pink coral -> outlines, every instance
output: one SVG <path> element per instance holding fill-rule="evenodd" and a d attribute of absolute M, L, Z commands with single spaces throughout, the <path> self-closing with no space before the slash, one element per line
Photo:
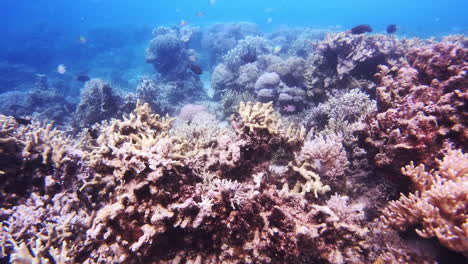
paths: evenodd
<path fill-rule="evenodd" d="M 371 149 L 376 152 L 375 162 L 378 167 L 390 168 L 394 171 L 398 171 L 401 166 L 408 164 L 410 160 L 423 163 L 430 167 L 434 166 L 434 158 L 440 158 L 442 143 L 448 140 L 461 148 L 468 139 L 467 127 L 468 121 L 466 110 L 468 82 L 468 49 L 449 43 L 438 43 L 426 46 L 415 48 L 408 53 L 409 62 L 390 68 L 386 66 L 380 66 L 380 71 L 376 76 L 380 81 L 380 85 L 377 89 L 378 115 L 368 120 L 369 126 L 369 135 L 366 140 Z"/>
<path fill-rule="evenodd" d="M 178 117 L 185 121 L 192 121 L 197 114 L 204 112 L 206 113 L 206 107 L 202 105 L 192 104 L 185 104 L 181 109 Z"/>

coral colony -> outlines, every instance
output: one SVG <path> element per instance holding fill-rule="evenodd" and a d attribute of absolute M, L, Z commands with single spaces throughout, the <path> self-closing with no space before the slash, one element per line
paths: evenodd
<path fill-rule="evenodd" d="M 461 264 L 468 256 L 468 170 L 467 139 L 468 39 L 463 36 L 449 36 L 438 41 L 400 38 L 387 34 L 359 34 L 371 30 L 363 25 L 354 32 L 328 33 L 311 30 L 287 30 L 263 35 L 252 23 L 217 24 L 205 30 L 187 25 L 178 28 L 157 27 L 146 51 L 146 61 L 154 67 L 155 74 L 142 77 L 134 93 L 124 92 L 103 79 L 86 80 L 77 105 L 69 104 L 45 76 L 38 76 L 36 88 L 16 97 L 12 106 L 13 93 L 3 93 L 0 120 L 0 261 L 14 263 L 320 263 L 341 264 L 350 263 L 393 264 L 436 263 L 445 257 Z M 212 98 L 208 97 L 201 76 L 211 71 Z"/>

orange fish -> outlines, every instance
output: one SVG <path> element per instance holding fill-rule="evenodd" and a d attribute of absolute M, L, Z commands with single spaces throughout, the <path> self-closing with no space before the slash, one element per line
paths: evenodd
<path fill-rule="evenodd" d="M 179 24 L 181 27 L 186 26 L 188 24 L 187 21 L 183 20 L 181 20 Z"/>

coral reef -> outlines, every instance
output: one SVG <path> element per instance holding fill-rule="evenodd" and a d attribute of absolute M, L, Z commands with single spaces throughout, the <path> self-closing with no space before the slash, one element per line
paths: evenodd
<path fill-rule="evenodd" d="M 436 160 L 438 167 L 437 171 L 427 171 L 422 163 L 415 167 L 413 163 L 402 168 L 402 174 L 411 178 L 416 191 L 407 195 L 402 195 L 398 201 L 391 202 L 384 210 L 382 219 L 387 227 L 399 230 L 405 230 L 414 226 L 419 225 L 420 227 L 416 229 L 417 234 L 425 238 L 437 237 L 441 244 L 453 250 L 468 254 L 468 212 L 466 206 L 468 203 L 468 155 L 464 153 L 460 150 L 448 149 L 442 160 Z"/>
<path fill-rule="evenodd" d="M 69 138 L 65 136 L 64 132 L 53 128 L 52 124 L 42 124 L 36 121 L 28 125 L 20 124 L 13 118 L 0 115 L 0 196 L 2 207 L 7 208 L 15 204 L 17 200 L 22 198 L 33 190 L 48 190 L 53 191 L 58 183 L 57 178 L 61 174 L 67 174 L 62 170 L 66 170 L 73 164 L 72 158 L 68 153 L 73 151 L 74 146 Z"/>
<path fill-rule="evenodd" d="M 248 37 L 240 41 L 238 45 L 226 54 L 222 63 L 218 64 L 213 71 L 211 82 L 212 86 L 215 91 L 215 98 L 222 98 L 226 92 L 237 92 L 246 91 L 257 95 L 258 101 L 266 102 L 273 101 L 283 113 L 291 114 L 302 111 L 306 103 L 306 93 L 302 88 L 304 80 L 303 75 L 305 68 L 305 60 L 297 57 L 291 57 L 285 59 L 271 54 L 271 47 L 269 43 L 266 39 L 259 37 Z"/>
<path fill-rule="evenodd" d="M 7 263 L 305 263 L 309 264 L 386 263 L 464 263 L 468 254 L 467 200 L 468 194 L 468 156 L 466 152 L 467 133 L 468 39 L 462 35 L 430 40 L 406 39 L 394 35 L 335 33 L 326 34 L 322 29 L 283 28 L 263 35 L 253 23 L 218 24 L 206 29 L 194 27 L 191 20 L 178 26 L 154 28 L 151 41 L 144 31 L 96 30 L 77 44 L 76 53 L 92 60 L 71 65 L 69 61 L 61 61 L 68 71 L 55 72 L 53 64 L 42 75 L 13 64 L 12 90 L 0 95 L 0 128 L 0 263 Z M 128 59 L 150 42 L 145 55 L 147 64 L 139 61 L 144 54 Z M 113 57 L 116 67 L 103 67 Z M 19 75 L 24 77 L 24 87 L 15 79 Z M 101 77 L 89 80 L 88 75 Z"/>
<path fill-rule="evenodd" d="M 151 41 L 149 47 L 146 51 L 146 61 L 152 64 L 156 70 L 163 77 L 173 80 L 184 75 L 187 71 L 187 65 L 189 62 L 188 48 L 186 44 L 189 39 L 185 39 L 180 30 L 163 27 L 159 27 L 153 30 L 153 35 L 154 37 Z"/>
<path fill-rule="evenodd" d="M 139 99 L 150 104 L 157 112 L 162 114 L 175 112 L 178 108 L 173 106 L 176 102 L 184 104 L 192 102 L 205 96 L 202 83 L 197 73 L 192 72 L 191 68 L 199 66 L 193 66 L 193 62 L 197 56 L 197 52 L 192 47 L 200 41 L 199 29 L 191 27 L 183 28 L 177 28 L 159 27 L 153 30 L 153 38 L 150 43 L 149 47 L 146 51 L 146 61 L 152 64 L 159 74 L 157 78 L 143 77 L 137 90 Z"/>
<path fill-rule="evenodd" d="M 171 82 L 162 81 L 147 77 L 142 77 L 137 88 L 137 98 L 143 102 L 149 104 L 154 111 L 161 114 L 174 114 L 185 104 L 193 102 L 197 99 L 204 98 L 204 94 L 202 88 L 202 84 L 199 80 L 192 83 L 192 79 L 187 80 L 169 81 Z"/>
<path fill-rule="evenodd" d="M 261 34 L 258 29 L 256 24 L 247 22 L 241 22 L 237 23 L 221 23 L 213 25 L 204 32 L 203 33 L 201 42 L 203 49 L 209 51 L 208 55 L 209 65 L 217 65 L 226 53 L 237 45 L 239 41 L 249 36 L 260 36 Z"/>
<path fill-rule="evenodd" d="M 308 95 L 312 97 L 323 95 L 325 91 L 336 88 L 358 88 L 368 90 L 374 90 L 376 86 L 373 82 L 373 75 L 378 71 L 377 66 L 382 65 L 387 65 L 390 67 L 397 64 L 403 59 L 408 48 L 412 42 L 408 40 L 398 40 L 392 36 L 382 35 L 354 35 L 344 32 L 342 33 L 329 33 L 322 42 L 317 43 L 316 49 L 316 53 L 309 57 L 307 62 L 308 66 L 304 75 Z"/>
<path fill-rule="evenodd" d="M 135 106 L 135 100 L 133 94 L 128 94 L 124 96 L 122 92 L 112 87 L 112 85 L 101 79 L 92 79 L 86 83 L 85 86 L 81 93 L 80 100 L 74 115 L 74 126 L 78 128 L 86 128 L 104 120 L 107 120 L 111 118 L 118 118 L 132 111 Z"/>
<path fill-rule="evenodd" d="M 70 120 L 76 107 L 70 102 L 57 90 L 50 89 L 48 90 L 14 91 L 4 93 L 0 95 L 0 114 L 9 115 L 19 117 L 31 117 L 37 120 L 45 120 L 54 121 L 56 124 L 63 125 L 67 124 Z"/>
<path fill-rule="evenodd" d="M 320 103 L 317 107 L 311 108 L 306 112 L 306 115 L 302 123 L 308 128 L 317 131 L 322 131 L 326 133 L 340 133 L 348 139 L 358 127 L 360 122 L 369 115 L 373 114 L 377 111 L 376 102 L 370 99 L 369 96 L 358 89 L 353 89 L 344 93 L 340 91 L 333 96 L 330 96 L 328 100 L 323 103 Z"/>
<path fill-rule="evenodd" d="M 442 145 L 448 141 L 454 144 L 459 148 L 465 148 L 468 137 L 467 130 L 468 120 L 466 110 L 468 80 L 467 73 L 468 49 L 456 44 L 448 43 L 438 43 L 414 48 L 408 53 L 408 61 L 394 67 L 380 66 L 379 73 L 375 76 L 381 81 L 377 90 L 377 115 L 368 119 L 369 128 L 366 141 L 370 151 L 375 152 L 375 164 L 382 168 L 388 168 L 397 173 L 399 168 L 413 161 L 417 163 L 423 163 L 429 168 L 435 168 L 434 158 L 441 158 Z"/>
<path fill-rule="evenodd" d="M 213 119 L 206 119 L 197 126 L 187 123 L 171 128 L 175 119 L 152 114 L 149 105 L 138 103 L 134 112 L 120 120 L 115 119 L 95 126 L 97 137 L 82 134 L 81 150 L 77 153 L 54 150 L 46 161 L 65 163 L 64 157 L 79 166 L 72 177 L 57 173 L 57 180 L 65 182 L 53 191 L 45 185 L 36 191 L 32 190 L 25 203 L 3 211 L 1 217 L 6 220 L 0 238 L 4 242 L 2 250 L 12 260 L 27 259 L 36 261 L 63 260 L 84 263 L 135 263 L 142 261 L 150 263 L 195 262 L 209 263 L 230 262 L 325 263 L 372 262 L 379 252 L 371 252 L 372 236 L 364 224 L 362 205 L 350 201 L 347 197 L 334 195 L 328 200 L 324 195 L 331 187 L 322 184 L 319 178 L 332 179 L 342 174 L 347 162 L 339 139 L 328 137 L 305 142 L 305 130 L 289 125 L 285 125 L 269 103 L 240 103 L 239 115 L 231 117 L 234 131 L 216 127 Z M 280 150 L 294 154 L 283 171 L 270 172 L 273 154 Z M 8 117 L 4 127 L 12 131 L 19 128 Z M 61 137 L 52 140 L 44 131 L 45 142 L 53 142 Z M 64 149 L 73 143 L 64 141 L 59 145 Z M 204 115 L 197 114 L 191 122 Z M 343 157 L 332 161 L 331 156 Z M 46 196 L 39 190 L 48 190 Z"/>

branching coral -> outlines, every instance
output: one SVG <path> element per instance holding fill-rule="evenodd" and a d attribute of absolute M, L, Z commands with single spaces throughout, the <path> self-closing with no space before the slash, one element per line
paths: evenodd
<path fill-rule="evenodd" d="M 138 102 L 136 110 L 123 120 L 113 120 L 108 123 L 104 123 L 96 128 L 99 132 L 99 137 L 93 142 L 89 143 L 96 146 L 89 157 L 90 163 L 92 167 L 98 167 L 105 166 L 101 169 L 111 168 L 115 176 L 122 177 L 127 173 L 139 173 L 149 168 L 155 169 L 161 165 L 168 166 L 177 166 L 181 164 L 187 144 L 176 138 L 168 135 L 168 132 L 174 119 L 168 117 L 162 118 L 158 115 L 151 112 L 148 104 L 143 105 Z"/>
<path fill-rule="evenodd" d="M 31 189 L 37 187 L 42 189 L 42 183 L 54 190 L 54 183 L 61 171 L 67 171 L 69 165 L 71 165 L 74 154 L 72 154 L 74 146 L 73 141 L 68 138 L 63 131 L 58 130 L 51 124 L 44 124 L 34 121 L 28 125 L 21 125 L 13 118 L 0 115 L 0 125 L 1 129 L 0 136 L 0 194 L 10 193 L 6 197 L 6 204 L 12 202 L 31 191 Z"/>
<path fill-rule="evenodd" d="M 404 195 L 397 201 L 391 202 L 389 206 L 384 210 L 382 219 L 388 227 L 400 230 L 405 230 L 415 225 L 422 225 L 416 232 L 421 236 L 427 238 L 435 237 L 445 246 L 453 250 L 465 253 L 468 253 L 468 213 L 467 209 L 468 199 L 468 155 L 459 150 L 448 149 L 443 160 L 436 160 L 439 168 L 438 171 L 427 171 L 423 164 L 416 166 L 412 163 L 402 169 L 402 173 L 411 178 L 417 191 L 408 195 Z"/>
<path fill-rule="evenodd" d="M 278 117 L 274 117 L 273 113 L 272 102 L 266 104 L 258 103 L 254 104 L 251 102 L 246 102 L 248 103 L 240 102 L 239 113 L 241 119 L 244 126 L 248 128 L 249 133 L 256 133 L 256 131 L 267 131 L 268 133 L 273 135 L 278 134 L 279 123 L 278 122 Z"/>
<path fill-rule="evenodd" d="M 325 137 L 319 136 L 315 139 L 306 141 L 301 149 L 300 153 L 296 153 L 294 163 L 290 163 L 291 168 L 305 178 L 306 182 L 302 187 L 298 182 L 295 187 L 296 192 L 299 187 L 301 193 L 313 192 L 316 198 L 319 194 L 323 194 L 330 191 L 330 186 L 322 184 L 322 180 L 326 179 L 326 182 L 333 184 L 340 176 L 343 176 L 348 164 L 346 153 L 341 143 L 342 137 L 334 134 Z"/>

